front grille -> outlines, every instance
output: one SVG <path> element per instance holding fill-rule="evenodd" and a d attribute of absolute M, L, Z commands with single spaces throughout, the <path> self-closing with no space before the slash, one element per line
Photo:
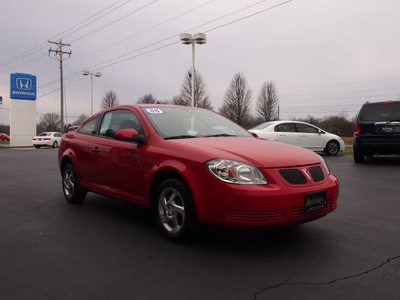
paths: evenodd
<path fill-rule="evenodd" d="M 282 169 L 284 170 L 279 170 L 279 172 L 283 178 L 291 184 L 303 184 L 307 183 L 307 180 L 303 173 L 299 170 L 295 169 Z"/>
<path fill-rule="evenodd" d="M 314 182 L 318 182 L 323 181 L 325 177 L 323 172 L 320 166 L 313 166 L 315 167 L 311 167 L 308 169 L 302 169 L 302 171 L 298 169 L 285 169 L 279 170 L 280 175 L 285 179 L 288 183 L 296 185 L 305 184 L 308 182 L 306 175 L 311 181 L 311 177 L 312 178 Z"/>
<path fill-rule="evenodd" d="M 309 171 L 311 175 L 311 176 L 315 182 L 318 182 L 323 180 L 324 178 L 324 174 L 322 170 L 319 166 L 316 166 L 309 168 Z"/>
<path fill-rule="evenodd" d="M 263 222 L 270 221 L 268 222 L 284 221 L 285 219 L 283 210 L 279 210 L 257 211 L 252 211 L 232 210 L 228 210 L 227 212 L 229 217 L 234 220 L 240 221 Z"/>

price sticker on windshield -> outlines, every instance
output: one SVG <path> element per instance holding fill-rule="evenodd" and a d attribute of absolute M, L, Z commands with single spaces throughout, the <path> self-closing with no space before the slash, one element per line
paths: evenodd
<path fill-rule="evenodd" d="M 158 108 L 146 108 L 145 111 L 149 114 L 165 114 L 165 113 L 162 109 Z"/>

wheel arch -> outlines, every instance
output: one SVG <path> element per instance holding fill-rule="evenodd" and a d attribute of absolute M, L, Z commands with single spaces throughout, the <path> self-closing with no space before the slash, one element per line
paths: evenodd
<path fill-rule="evenodd" d="M 196 219 L 198 218 L 197 214 L 196 203 L 193 192 L 187 180 L 177 171 L 173 169 L 167 168 L 159 171 L 153 178 L 149 188 L 149 196 L 150 208 L 153 209 L 155 208 L 155 203 L 158 190 L 158 186 L 160 186 L 163 181 L 170 178 L 174 178 L 182 182 L 185 186 L 190 194 L 191 197 L 193 202 L 193 208 Z"/>
<path fill-rule="evenodd" d="M 193 195 L 189 185 L 185 179 L 180 173 L 175 170 L 171 169 L 162 169 L 154 176 L 150 185 L 149 198 L 151 206 L 153 206 L 157 192 L 157 187 L 165 180 L 170 178 L 174 178 L 181 181 L 187 188 L 193 198 Z"/>
<path fill-rule="evenodd" d="M 78 180 L 80 181 L 81 179 L 80 173 L 76 163 L 74 154 L 72 152 L 68 152 L 70 153 L 67 153 L 61 158 L 60 163 L 60 171 L 62 174 L 62 171 L 66 165 L 70 163 L 73 166 Z"/>

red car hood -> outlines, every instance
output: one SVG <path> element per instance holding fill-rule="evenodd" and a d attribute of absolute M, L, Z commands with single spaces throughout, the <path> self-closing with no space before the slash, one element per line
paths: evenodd
<path fill-rule="evenodd" d="M 321 163 L 318 155 L 311 151 L 298 147 L 278 142 L 251 137 L 212 137 L 208 138 L 203 138 L 172 140 L 168 141 L 178 144 L 181 151 L 197 159 L 206 161 L 215 158 L 220 158 L 231 159 L 246 162 L 261 168 L 266 168 L 289 167 L 307 165 Z"/>

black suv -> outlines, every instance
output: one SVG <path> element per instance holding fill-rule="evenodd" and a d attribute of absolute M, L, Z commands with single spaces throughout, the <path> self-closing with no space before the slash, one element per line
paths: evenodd
<path fill-rule="evenodd" d="M 358 115 L 356 123 L 353 141 L 354 159 L 355 163 L 360 163 L 364 161 L 364 156 L 371 157 L 375 154 L 400 154 L 400 101 L 388 101 L 386 102 L 377 102 L 373 103 L 367 102 L 363 105 Z"/>

